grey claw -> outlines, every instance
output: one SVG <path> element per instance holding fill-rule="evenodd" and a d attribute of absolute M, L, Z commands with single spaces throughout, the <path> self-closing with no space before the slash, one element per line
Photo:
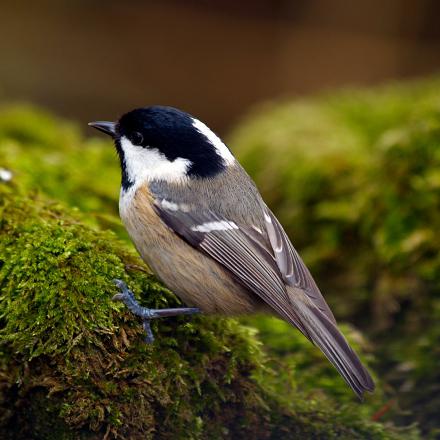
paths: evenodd
<path fill-rule="evenodd" d="M 153 343 L 155 339 L 150 325 L 150 320 L 144 320 L 143 322 L 143 326 L 145 333 L 145 339 L 144 339 L 147 344 L 151 344 Z"/>
<path fill-rule="evenodd" d="M 113 282 L 120 291 L 112 297 L 112 301 L 122 301 L 134 315 L 139 316 L 143 322 L 143 327 L 146 334 L 145 342 L 149 344 L 153 343 L 154 337 L 150 324 L 150 320 L 158 318 L 198 313 L 201 311 L 196 308 L 185 308 L 151 309 L 140 306 L 133 293 L 122 280 L 114 279 Z"/>

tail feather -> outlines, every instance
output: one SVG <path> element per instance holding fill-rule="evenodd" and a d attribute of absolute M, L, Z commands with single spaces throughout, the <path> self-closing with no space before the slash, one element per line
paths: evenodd
<path fill-rule="evenodd" d="M 306 336 L 316 345 L 317 345 L 328 359 L 335 367 L 347 383 L 360 398 L 362 398 L 364 391 L 373 392 L 375 385 L 370 375 L 344 337 L 333 322 L 330 321 L 318 308 L 311 304 L 304 298 L 304 294 L 299 292 L 294 289 L 289 289 L 289 297 L 303 328 L 306 330 Z"/>

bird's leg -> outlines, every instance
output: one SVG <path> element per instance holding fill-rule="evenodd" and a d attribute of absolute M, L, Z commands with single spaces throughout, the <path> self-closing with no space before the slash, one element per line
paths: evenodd
<path fill-rule="evenodd" d="M 156 309 L 151 309 L 140 306 L 133 293 L 128 288 L 126 284 L 121 280 L 115 278 L 114 283 L 120 290 L 120 293 L 114 295 L 112 299 L 122 301 L 134 315 L 139 316 L 143 322 L 143 327 L 146 333 L 145 341 L 150 344 L 155 340 L 150 326 L 150 321 L 157 318 L 181 315 L 187 315 L 199 313 L 201 309 L 195 308 L 178 308 Z"/>

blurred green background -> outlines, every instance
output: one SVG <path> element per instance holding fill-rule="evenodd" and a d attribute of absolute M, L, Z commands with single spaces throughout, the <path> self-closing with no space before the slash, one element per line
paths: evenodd
<path fill-rule="evenodd" d="M 0 168 L 13 171 L 13 179 L 25 191 L 37 191 L 87 214 L 82 218 L 93 227 L 112 230 L 124 240 L 128 238 L 117 217 L 119 169 L 111 143 L 85 130 L 85 121 L 112 118 L 137 105 L 163 104 L 178 106 L 197 115 L 221 133 L 259 187 L 268 204 L 278 216 L 300 252 L 353 344 L 359 347 L 378 380 L 378 391 L 359 411 L 366 418 L 402 427 L 417 426 L 426 439 L 440 436 L 440 256 L 440 78 L 435 75 L 440 69 L 440 3 L 433 1 L 348 2 L 304 1 L 210 2 L 206 1 L 122 2 L 54 2 L 46 0 L 38 3 L 6 3 L 2 5 L 0 88 Z M 352 403 L 351 393 L 315 349 L 282 322 L 265 316 L 243 318 L 242 323 L 257 328 L 273 372 L 284 379 L 274 382 L 281 395 L 292 371 L 296 371 L 297 387 L 318 399 L 327 398 L 343 406 Z"/>

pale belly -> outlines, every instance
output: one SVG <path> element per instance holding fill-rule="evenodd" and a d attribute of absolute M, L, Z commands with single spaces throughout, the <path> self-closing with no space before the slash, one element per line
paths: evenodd
<path fill-rule="evenodd" d="M 236 315 L 254 312 L 264 308 L 263 302 L 257 296 L 238 284 L 222 266 L 193 248 L 176 235 L 158 218 L 151 205 L 152 199 L 147 189 L 141 188 L 136 193 L 130 203 L 120 203 L 120 212 L 122 220 L 132 240 L 141 256 L 154 272 L 186 305 L 199 307 L 203 312 Z"/>

